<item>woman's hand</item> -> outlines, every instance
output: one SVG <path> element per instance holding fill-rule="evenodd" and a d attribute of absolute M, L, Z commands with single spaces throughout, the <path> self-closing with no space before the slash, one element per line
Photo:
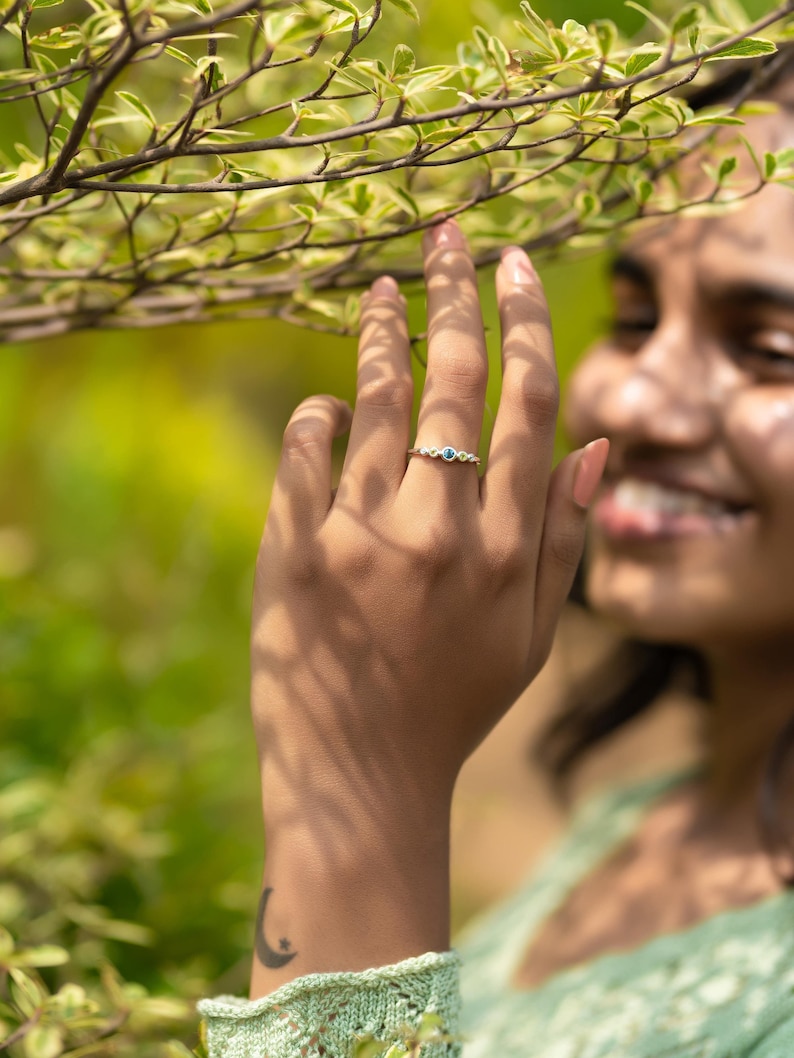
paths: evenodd
<path fill-rule="evenodd" d="M 257 566 L 252 635 L 252 706 L 260 756 L 268 843 L 267 914 L 259 935 L 280 936 L 284 966 L 264 967 L 273 943 L 262 948 L 253 988 L 256 994 L 309 970 L 360 968 L 447 945 L 446 868 L 449 800 L 461 764 L 543 666 L 583 545 L 585 511 L 602 473 L 607 443 L 597 442 L 551 469 L 558 390 L 548 312 L 540 283 L 523 250 L 508 249 L 495 275 L 502 331 L 502 394 L 483 476 L 473 464 L 405 455 L 412 445 L 478 452 L 485 397 L 487 357 L 474 268 L 458 226 L 446 221 L 427 235 L 425 248 L 428 307 L 428 365 L 415 442 L 410 433 L 413 391 L 405 304 L 392 279 L 380 278 L 364 298 L 355 412 L 331 396 L 313 397 L 299 405 L 287 429 Z M 351 429 L 339 490 L 331 494 L 331 441 Z"/>

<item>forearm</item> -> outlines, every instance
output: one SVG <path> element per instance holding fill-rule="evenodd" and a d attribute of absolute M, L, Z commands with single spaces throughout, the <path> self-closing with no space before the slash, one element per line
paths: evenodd
<path fill-rule="evenodd" d="M 265 806 L 267 854 L 259 911 L 250 997 L 256 998 L 299 976 L 319 972 L 352 971 L 393 964 L 428 951 L 445 951 L 449 946 L 449 798 L 434 802 L 398 789 L 332 795 L 311 807 L 283 803 L 278 791 L 268 798 L 266 784 Z"/>

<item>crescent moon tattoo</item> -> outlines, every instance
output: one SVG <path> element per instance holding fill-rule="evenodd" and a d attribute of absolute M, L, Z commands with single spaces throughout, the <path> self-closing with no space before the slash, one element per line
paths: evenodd
<path fill-rule="evenodd" d="M 289 952 L 290 942 L 286 938 L 282 938 L 279 943 L 282 953 L 278 952 L 269 946 L 264 934 L 264 920 L 267 903 L 273 888 L 265 888 L 259 902 L 256 921 L 255 948 L 258 959 L 266 968 L 277 969 L 283 967 L 297 955 L 296 951 Z"/>

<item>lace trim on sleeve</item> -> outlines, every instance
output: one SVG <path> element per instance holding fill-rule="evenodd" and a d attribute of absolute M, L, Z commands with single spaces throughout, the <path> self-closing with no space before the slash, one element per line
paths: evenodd
<path fill-rule="evenodd" d="M 286 984 L 269 995 L 252 1001 L 226 996 L 201 1001 L 197 1007 L 205 1020 L 209 1058 L 353 1058 L 358 1042 L 370 1039 L 409 1046 L 418 1039 L 425 1040 L 420 1049 L 421 1058 L 457 1058 L 461 1047 L 457 1039 L 460 1009 L 458 953 L 430 953 L 393 965 L 357 972 L 306 975 Z"/>

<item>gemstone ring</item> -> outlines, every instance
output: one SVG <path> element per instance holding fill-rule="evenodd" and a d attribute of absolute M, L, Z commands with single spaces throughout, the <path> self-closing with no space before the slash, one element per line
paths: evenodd
<path fill-rule="evenodd" d="M 417 448 L 412 448 L 408 450 L 408 455 L 414 455 L 425 456 L 434 459 L 441 459 L 446 462 L 451 463 L 457 461 L 463 463 L 470 463 L 479 464 L 481 461 L 477 455 L 463 451 L 459 451 L 451 446 L 438 447 L 436 446 L 424 446 Z"/>

